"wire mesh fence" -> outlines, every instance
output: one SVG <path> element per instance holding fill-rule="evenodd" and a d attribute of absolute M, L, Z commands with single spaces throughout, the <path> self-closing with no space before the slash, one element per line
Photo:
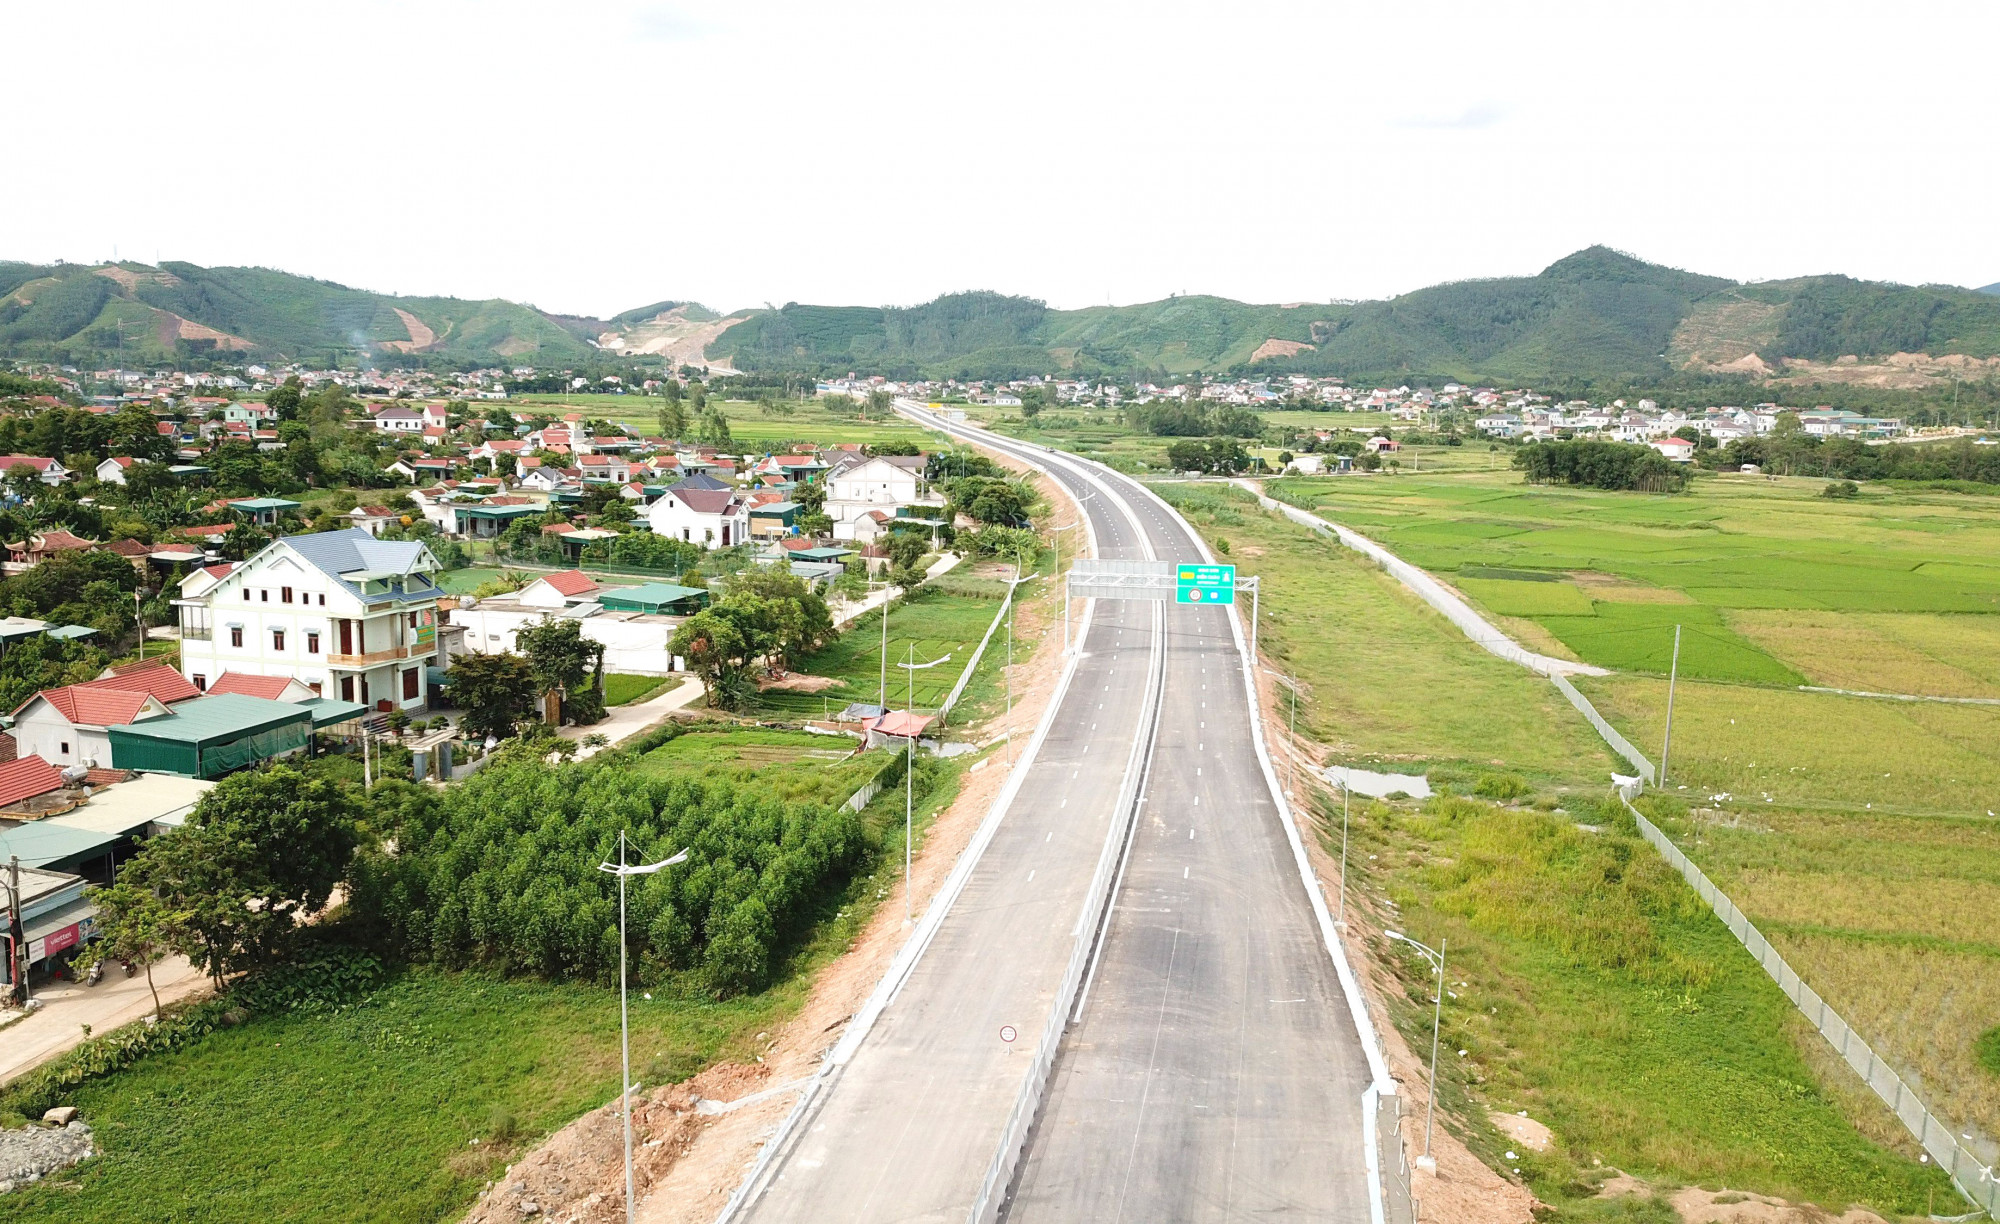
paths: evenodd
<path fill-rule="evenodd" d="M 1798 974 L 1732 900 L 1655 825 L 1627 803 L 1641 833 L 1690 884 L 1808 1020 L 1914 1136 L 1930 1160 L 1946 1171 L 1969 1200 L 1990 1216 L 2000 1217 L 2000 1181 L 1992 1168 L 1980 1162 L 1926 1106 L 1916 1091 Z"/>

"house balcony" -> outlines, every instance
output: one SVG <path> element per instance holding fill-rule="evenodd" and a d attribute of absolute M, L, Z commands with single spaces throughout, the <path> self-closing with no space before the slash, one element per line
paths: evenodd
<path fill-rule="evenodd" d="M 326 657 L 330 666 L 339 668 L 364 669 L 387 663 L 430 657 L 435 651 L 435 644 L 425 645 L 407 644 L 386 649 L 362 653 L 331 653 Z"/>

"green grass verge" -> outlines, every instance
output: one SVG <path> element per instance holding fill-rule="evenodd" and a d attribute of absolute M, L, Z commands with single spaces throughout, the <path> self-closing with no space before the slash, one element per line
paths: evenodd
<path fill-rule="evenodd" d="M 618 706 L 651 699 L 678 687 L 684 680 L 680 677 L 663 677 L 608 673 L 604 677 L 605 705 Z"/>
<path fill-rule="evenodd" d="M 841 804 L 889 764 L 889 753 L 880 750 L 856 755 L 857 742 L 844 737 L 764 728 L 705 729 L 698 726 L 642 756 L 635 767 L 642 772 L 707 781 L 754 782 L 759 790 L 790 802 Z"/>
<path fill-rule="evenodd" d="M 1652 1181 L 1719 1185 L 1813 1202 L 1838 1213 L 1854 1202 L 1896 1215 L 1950 1198 L 1938 1171 L 1918 1163 L 1907 1140 L 1894 1151 L 1862 1134 L 1843 1112 L 1852 1102 L 1820 1082 L 1802 1054 L 1793 1007 L 1707 908 L 1612 809 L 1588 812 L 1598 830 L 1582 829 L 1572 816 L 1446 798 L 1416 810 L 1374 804 L 1351 823 L 1355 863 L 1367 891 L 1379 889 L 1400 906 L 1396 920 L 1417 939 L 1448 944 L 1451 992 L 1444 1002 L 1440 1097 L 1447 1125 L 1495 1167 L 1517 1167 L 1559 1221 L 1599 1220 L 1614 1209 L 1590 1196 L 1605 1165 Z M 1411 999 L 1391 1007 L 1392 1017 L 1415 1048 L 1429 1041 L 1428 966 L 1383 944 Z M 1555 1134 L 1551 1152 L 1501 1159 L 1509 1143 L 1486 1122 L 1486 1107 L 1527 1110 Z"/>

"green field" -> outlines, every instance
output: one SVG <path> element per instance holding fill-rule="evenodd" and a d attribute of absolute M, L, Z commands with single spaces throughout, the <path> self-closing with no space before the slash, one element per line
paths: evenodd
<path fill-rule="evenodd" d="M 1786 998 L 1691 891 L 1611 808 L 1548 813 L 1445 798 L 1416 809 L 1373 804 L 1355 814 L 1350 835 L 1357 891 L 1396 903 L 1376 915 L 1434 946 L 1446 940 L 1452 990 L 1444 1001 L 1440 1121 L 1496 1168 L 1518 1167 L 1554 1221 L 1679 1220 L 1675 1213 L 1633 1215 L 1591 1195 L 1612 1167 L 1660 1185 L 1695 1183 L 1804 1200 L 1837 1214 L 1855 1202 L 1895 1217 L 1958 1201 L 1879 1102 L 1861 1099 L 1858 1081 L 1817 1063 Z M 1409 997 L 1389 1009 L 1413 1050 L 1428 1047 L 1427 965 L 1376 940 L 1376 951 L 1393 965 Z M 1502 1159 L 1513 1144 L 1487 1124 L 1485 1110 L 1526 1111 L 1553 1131 L 1552 1151 Z M 1338 809 L 1323 809 L 1322 844 L 1338 850 Z"/>
<path fill-rule="evenodd" d="M 1816 496 L 1822 482 L 1727 476 L 1699 479 L 1685 496 L 1660 496 L 1529 486 L 1513 473 L 1410 474 L 1388 479 L 1316 478 L 1273 481 L 1271 494 L 1373 536 L 1413 563 L 1458 581 L 1467 595 L 1496 615 L 1529 617 L 1584 661 L 1616 669 L 1665 673 L 1675 624 L 1683 625 L 1682 673 L 1697 678 L 1770 685 L 1815 683 L 1931 693 L 1907 663 L 1911 652 L 1949 660 L 1950 647 L 1905 644 L 1884 671 L 1871 671 L 1871 652 L 1825 650 L 1826 638 L 1881 637 L 1873 618 L 2000 612 L 2000 567 L 1975 561 L 2000 556 L 2000 524 L 1974 499 L 1933 490 L 1868 490 L 1861 499 L 1840 503 Z M 1574 580 L 1563 584 L 1592 599 L 1591 609 L 1561 607 L 1576 597 L 1470 577 L 1496 568 Z M 1929 641 L 1966 635 L 1934 625 L 1911 635 Z"/>
<path fill-rule="evenodd" d="M 1887 1059 L 1923 1084 L 1927 1103 L 1961 1133 L 2000 1139 L 2000 1078 L 1981 1065 L 1977 1039 L 2000 1023 L 2000 864 L 2000 822 L 1990 818 L 1696 802 L 1659 812 L 1661 826 L 1717 881 L 1812 985 Z"/>
<path fill-rule="evenodd" d="M 1299 706 L 1300 734 L 1331 746 L 1336 761 L 1458 773 L 1468 779 L 1497 766 L 1564 783 L 1592 786 L 1605 783 L 1617 763 L 1549 683 L 1470 645 L 1459 631 L 1367 560 L 1257 506 L 1247 492 L 1220 483 L 1158 484 L 1155 489 L 1213 541 L 1226 541 L 1239 573 L 1263 578 L 1261 651 L 1300 680 L 1305 695 Z"/>
<path fill-rule="evenodd" d="M 95 1130 L 103 1154 L 68 1175 L 0 1197 L 0 1221 L 124 1224 L 135 1219 L 177 1224 L 253 1224 L 273 1220 L 432 1221 L 454 1217 L 486 1181 L 540 1136 L 614 1097 L 618 1082 L 618 1000 L 605 988 L 413 969 L 336 1011 L 264 1015 L 85 1086 L 71 1098 Z M 722 1003 L 656 991 L 652 1001 L 632 997 L 634 1071 L 650 1084 L 679 1079 L 718 1056 L 744 1057 L 749 1038 L 797 1006 L 802 986 L 794 983 Z"/>
<path fill-rule="evenodd" d="M 619 706 L 664 695 L 682 682 L 681 678 L 607 673 L 603 679 L 605 705 Z"/>
<path fill-rule="evenodd" d="M 775 401 L 768 404 L 717 399 L 709 401 L 729 420 L 733 440 L 740 448 L 755 452 L 781 450 L 788 443 L 836 444 L 846 442 L 869 444 L 908 442 L 929 449 L 937 437 L 897 417 L 871 413 L 864 419 L 851 412 L 839 415 L 829 412 L 821 400 Z M 665 401 L 644 396 L 580 395 L 564 397 L 528 396 L 510 404 L 521 414 L 547 413 L 559 417 L 571 411 L 633 426 L 648 434 L 656 432 L 658 414 Z"/>
<path fill-rule="evenodd" d="M 844 737 L 766 728 L 712 729 L 698 726 L 642 756 L 636 767 L 645 773 L 742 783 L 754 781 L 759 790 L 792 802 L 841 804 L 885 767 L 888 755 L 880 751 L 856 754 L 857 742 Z"/>
<path fill-rule="evenodd" d="M 914 596 L 893 604 L 888 614 L 887 705 L 896 710 L 911 704 L 913 683 L 915 709 L 934 712 L 949 694 L 1000 609 L 1005 582 L 953 573 L 937 584 L 925 584 Z M 879 613 L 868 613 L 849 625 L 835 642 L 800 663 L 799 674 L 834 679 L 834 686 L 808 691 L 765 689 L 753 698 L 748 711 L 763 718 L 822 719 L 855 701 L 875 705 L 883 689 L 882 619 Z M 1005 655 L 1004 625 L 997 633 L 951 722 L 957 725 L 992 712 Z M 921 664 L 948 656 L 950 661 L 931 668 L 907 671 L 898 665 L 913 660 Z M 1023 585 L 1022 598 L 1034 598 L 1046 584 Z M 1025 658 L 1026 644 L 1018 637 L 1015 646 L 1016 662 Z"/>

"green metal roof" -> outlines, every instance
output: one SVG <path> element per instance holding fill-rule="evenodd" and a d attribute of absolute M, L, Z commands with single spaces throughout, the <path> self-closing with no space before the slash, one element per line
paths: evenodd
<path fill-rule="evenodd" d="M 0 863 L 13 855 L 18 855 L 24 867 L 43 868 L 52 863 L 61 863 L 94 857 L 119 840 L 120 835 L 56 824 L 44 820 L 28 822 L 0 834 Z"/>
<path fill-rule="evenodd" d="M 612 610 L 657 612 L 666 607 L 699 597 L 706 598 L 710 592 L 703 589 L 664 583 L 649 583 L 633 587 L 604 590 L 596 599 L 601 607 Z"/>
<path fill-rule="evenodd" d="M 779 516 L 796 513 L 801 507 L 799 503 L 788 501 L 781 501 L 750 508 L 749 514 L 753 517 L 764 515 L 775 515 Z"/>
<path fill-rule="evenodd" d="M 790 559 L 817 562 L 833 561 L 851 555 L 854 550 L 828 546 L 824 546 L 792 551 L 788 554 Z"/>
<path fill-rule="evenodd" d="M 297 707 L 311 712 L 313 727 L 317 729 L 363 716 L 368 712 L 368 707 L 359 703 L 344 701 L 333 698 L 323 697 L 299 703 Z"/>
<path fill-rule="evenodd" d="M 233 501 L 229 504 L 232 509 L 249 511 L 297 509 L 302 503 L 285 499 L 275 498 L 253 498 Z"/>
<path fill-rule="evenodd" d="M 48 630 L 48 636 L 60 639 L 73 640 L 96 635 L 98 631 L 90 627 L 71 624 Z"/>
<path fill-rule="evenodd" d="M 311 719 L 310 707 L 238 694 L 218 694 L 177 703 L 169 716 L 145 720 L 115 729 L 120 736 L 198 745 L 234 740 L 256 732 Z"/>
<path fill-rule="evenodd" d="M 474 505 L 460 505 L 452 508 L 458 515 L 465 518 L 504 519 L 520 517 L 526 515 L 538 515 L 547 513 L 546 507 L 529 505 L 482 506 Z"/>

